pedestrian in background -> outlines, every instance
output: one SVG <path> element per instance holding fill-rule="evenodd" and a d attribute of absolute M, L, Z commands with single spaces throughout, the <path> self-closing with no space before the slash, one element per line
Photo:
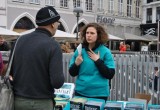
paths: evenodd
<path fill-rule="evenodd" d="M 154 67 L 154 79 L 153 77 L 154 81 L 154 90 L 157 91 L 158 86 L 158 82 L 159 74 L 158 76 L 159 72 L 158 67 Z"/>
<path fill-rule="evenodd" d="M 54 104 L 55 106 L 54 95 L 54 88 L 58 89 L 59 88 L 63 85 L 64 81 L 63 69 L 62 58 L 62 52 L 59 43 L 51 36 L 54 36 L 59 24 L 60 15 L 58 13 L 52 6 L 42 7 L 37 13 L 36 18 L 36 24 L 38 25 L 38 29 L 37 27 L 34 32 L 21 36 L 18 41 L 15 50 L 14 57 L 11 70 L 11 74 L 13 77 L 13 89 L 15 97 L 15 110 L 53 110 Z"/>
<path fill-rule="evenodd" d="M 120 42 L 120 44 L 119 48 L 120 52 L 125 52 L 126 50 L 126 45 L 122 42 Z"/>
<path fill-rule="evenodd" d="M 2 35 L 0 35 L 0 51 L 9 51 L 10 49 L 9 45 L 7 43 L 4 39 Z"/>
<path fill-rule="evenodd" d="M 82 51 L 80 54 L 77 49 L 70 61 L 69 72 L 72 77 L 77 76 L 76 83 L 75 94 L 76 96 L 80 96 L 92 98 L 97 98 L 107 100 L 110 94 L 109 80 L 112 79 L 115 73 L 115 66 L 114 62 L 113 57 L 110 51 L 104 44 L 105 43 L 104 41 L 108 40 L 108 35 L 105 31 L 104 28 L 96 23 L 89 23 L 84 27 L 80 33 L 82 40 Z"/>

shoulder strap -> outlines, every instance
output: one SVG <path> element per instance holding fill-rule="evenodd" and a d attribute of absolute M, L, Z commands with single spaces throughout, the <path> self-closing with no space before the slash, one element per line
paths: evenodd
<path fill-rule="evenodd" d="M 10 61 L 8 65 L 8 66 L 5 77 L 8 77 L 9 76 L 12 63 L 15 50 L 17 43 L 20 37 L 19 37 L 16 42 L 12 53 Z"/>

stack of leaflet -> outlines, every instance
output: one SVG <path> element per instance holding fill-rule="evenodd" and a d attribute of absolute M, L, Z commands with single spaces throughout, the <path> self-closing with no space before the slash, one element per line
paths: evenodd
<path fill-rule="evenodd" d="M 84 97 L 74 96 L 76 97 L 72 97 L 74 98 L 70 100 L 70 110 L 84 110 L 84 105 L 87 101 L 88 99 Z"/>
<path fill-rule="evenodd" d="M 131 102 L 127 102 L 125 107 L 124 110 L 146 110 L 143 108 L 145 108 L 143 103 L 139 103 Z"/>
<path fill-rule="evenodd" d="M 70 106 L 70 99 L 72 99 L 75 86 L 73 83 L 64 83 L 64 85 L 59 89 L 55 89 L 55 96 L 56 94 L 55 101 L 56 101 L 55 110 L 69 110 Z"/>
<path fill-rule="evenodd" d="M 101 99 L 88 98 L 88 100 L 84 105 L 84 110 L 104 110 L 105 101 Z"/>
<path fill-rule="evenodd" d="M 70 105 L 69 101 L 56 101 L 55 110 L 69 110 L 70 109 Z"/>
<path fill-rule="evenodd" d="M 153 105 L 149 104 L 148 106 L 148 110 L 160 110 L 160 105 Z"/>
<path fill-rule="evenodd" d="M 107 101 L 104 107 L 104 110 L 123 110 L 124 106 L 123 102 L 111 101 Z"/>

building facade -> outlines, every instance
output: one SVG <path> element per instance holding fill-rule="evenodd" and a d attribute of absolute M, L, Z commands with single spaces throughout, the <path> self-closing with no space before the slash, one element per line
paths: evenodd
<path fill-rule="evenodd" d="M 141 8 L 142 4 L 141 0 L 7 0 L 6 7 L 6 12 L 4 16 L 6 18 L 4 24 L 0 24 L 0 26 L 3 26 L 11 30 L 18 31 L 16 32 L 21 32 L 26 30 L 31 29 L 36 27 L 35 20 L 35 16 L 38 10 L 42 7 L 50 5 L 50 6 L 54 6 L 60 14 L 61 16 L 61 25 L 58 29 L 71 33 L 76 33 L 77 21 L 76 17 L 73 13 L 73 9 L 76 7 L 81 7 L 83 10 L 83 14 L 79 19 L 78 25 L 79 29 L 86 24 L 90 22 L 97 22 L 103 25 L 106 29 L 108 33 L 121 37 L 123 37 L 125 33 L 129 33 L 139 35 L 141 34 L 140 27 L 139 27 L 141 23 L 142 18 L 141 15 L 142 11 Z M 0 6 L 0 10 L 1 12 L 1 8 Z M 1 0 L 4 1 L 6 0 Z"/>
<path fill-rule="evenodd" d="M 0 7 L 0 26 L 2 27 L 6 27 L 7 23 L 7 12 L 6 8 L 7 10 L 6 5 L 6 0 L 1 0 Z"/>
<path fill-rule="evenodd" d="M 152 35 L 157 36 L 158 32 L 157 34 L 158 30 L 157 32 L 158 28 L 157 30 L 158 26 L 158 23 L 157 23 L 160 19 L 160 0 L 143 0 L 142 8 L 143 12 L 143 17 L 142 24 L 140 26 L 142 34 L 143 35 Z"/>

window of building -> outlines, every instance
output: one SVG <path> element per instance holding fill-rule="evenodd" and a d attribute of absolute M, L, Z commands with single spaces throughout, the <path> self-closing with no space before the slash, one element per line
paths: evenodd
<path fill-rule="evenodd" d="M 119 15 L 123 15 L 123 0 L 118 0 L 118 13 Z"/>
<path fill-rule="evenodd" d="M 29 18 L 25 17 L 21 18 L 15 25 L 14 30 L 20 30 L 19 31 L 19 32 L 25 30 L 27 30 L 35 28 L 35 27 L 33 23 Z M 18 32 L 18 31 L 17 31 L 17 32 Z"/>
<path fill-rule="evenodd" d="M 146 23 L 152 23 L 152 8 L 148 8 L 147 11 L 147 18 L 146 21 L 147 19 Z"/>
<path fill-rule="evenodd" d="M 60 0 L 60 7 L 68 8 L 68 0 Z"/>
<path fill-rule="evenodd" d="M 99 12 L 104 11 L 103 6 L 103 1 L 105 0 L 98 0 L 97 3 L 98 1 L 97 6 L 97 11 Z"/>
<path fill-rule="evenodd" d="M 132 0 L 127 0 L 127 16 L 131 17 L 132 9 Z"/>
<path fill-rule="evenodd" d="M 45 4 L 47 5 L 51 5 L 54 6 L 54 0 L 45 0 Z"/>
<path fill-rule="evenodd" d="M 30 3 L 39 4 L 40 4 L 40 0 L 30 0 Z"/>
<path fill-rule="evenodd" d="M 24 2 L 24 0 L 11 0 L 14 2 Z"/>
<path fill-rule="evenodd" d="M 73 4 L 74 8 L 77 7 L 81 7 L 81 0 L 73 0 Z"/>
<path fill-rule="evenodd" d="M 114 9 L 114 1 L 113 0 L 109 0 L 109 13 L 113 13 Z"/>
<path fill-rule="evenodd" d="M 138 0 L 136 0 L 136 17 L 139 18 L 140 18 L 140 1 Z"/>
<path fill-rule="evenodd" d="M 156 21 L 160 20 L 160 7 L 157 7 L 156 10 Z"/>
<path fill-rule="evenodd" d="M 88 11 L 92 11 L 92 0 L 86 0 L 86 10 Z"/>
<path fill-rule="evenodd" d="M 153 2 L 153 0 L 147 0 L 147 3 L 149 3 Z"/>

